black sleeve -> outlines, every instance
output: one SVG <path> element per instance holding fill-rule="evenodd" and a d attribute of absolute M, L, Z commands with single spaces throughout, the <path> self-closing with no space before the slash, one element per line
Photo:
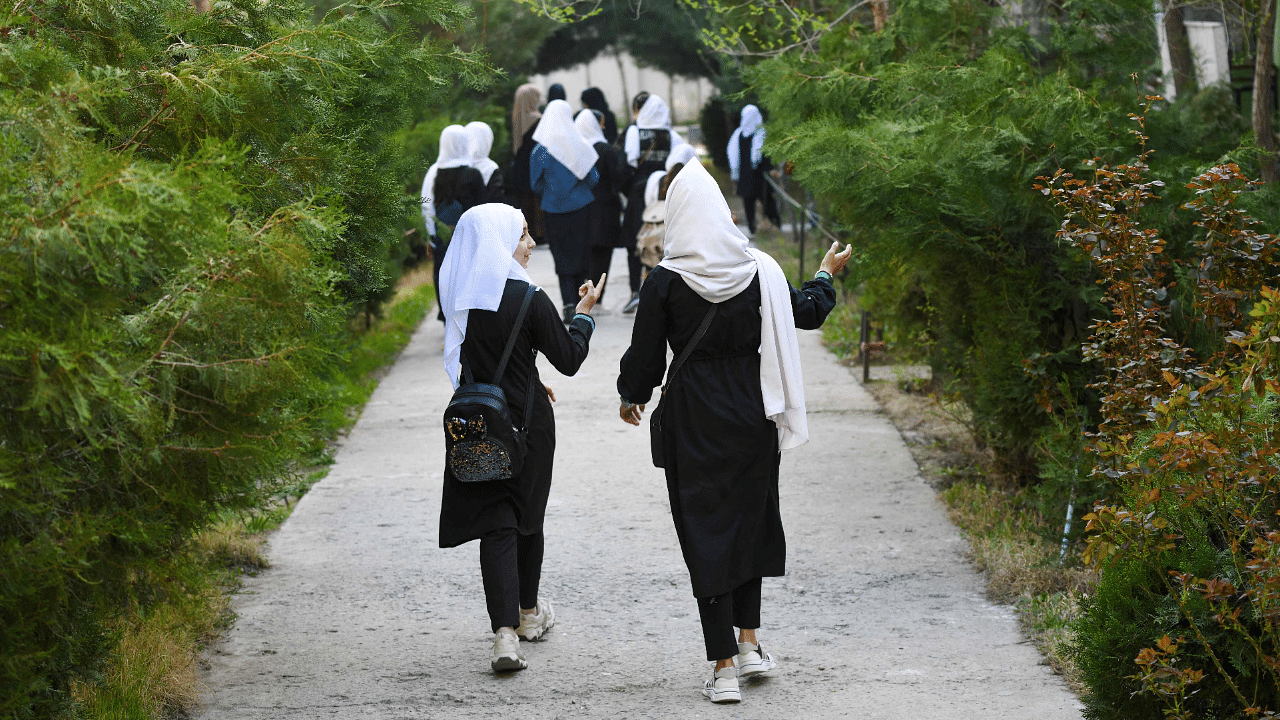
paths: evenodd
<path fill-rule="evenodd" d="M 820 328 L 829 314 L 834 309 L 836 302 L 835 290 L 830 281 L 824 277 L 806 281 L 799 291 L 789 285 L 790 295 L 795 323 L 798 329 L 811 330 Z"/>
<path fill-rule="evenodd" d="M 533 348 L 543 354 L 560 373 L 566 376 L 574 376 L 585 360 L 589 351 L 589 341 L 594 329 L 591 321 L 583 317 L 576 317 L 566 329 L 560 311 L 544 290 L 538 290 L 529 309 Z"/>
<path fill-rule="evenodd" d="M 494 169 L 485 188 L 483 203 L 499 203 L 504 202 L 505 192 L 503 175 L 500 169 Z"/>
<path fill-rule="evenodd" d="M 661 385 L 666 371 L 667 355 L 667 330 L 668 320 L 665 306 L 658 287 L 661 283 L 653 281 L 655 277 L 651 276 L 641 287 L 639 305 L 635 316 L 631 345 L 620 360 L 620 373 L 617 383 L 618 394 L 627 401 L 637 404 L 645 404 L 651 399 L 654 388 Z"/>

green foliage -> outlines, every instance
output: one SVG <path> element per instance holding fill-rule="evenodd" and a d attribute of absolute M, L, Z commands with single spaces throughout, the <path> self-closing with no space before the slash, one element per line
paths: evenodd
<path fill-rule="evenodd" d="M 770 113 L 767 153 L 794 162 L 796 176 L 856 245 L 850 285 L 871 296 L 859 302 L 906 336 L 921 338 L 936 378 L 956 390 L 972 410 L 980 441 L 990 444 L 1011 474 L 1030 481 L 1038 476 L 1037 443 L 1053 427 L 1036 402 L 1043 383 L 1067 382 L 1074 404 L 1091 411 L 1097 398 L 1087 387 L 1094 371 L 1078 350 L 1092 321 L 1104 311 L 1085 256 L 1056 242 L 1057 219 L 1032 187 L 1037 177 L 1061 168 L 1076 169 L 1094 157 L 1128 156 L 1135 147 L 1124 116 L 1136 97 L 1132 73 L 1145 83 L 1154 57 L 1148 43 L 1112 43 L 1109 33 L 1145 38 L 1150 34 L 1150 5 L 1139 2 L 1107 3 L 1083 0 L 1058 13 L 1050 9 L 1039 33 L 1007 24 L 987 3 L 954 0 L 899 7 L 883 33 L 867 32 L 859 14 L 797 50 L 766 59 L 744 70 L 744 77 Z M 1153 176 L 1184 179 L 1240 144 L 1242 125 L 1220 93 L 1207 92 L 1177 107 L 1159 109 Z M 1149 208 L 1147 220 L 1166 233 L 1178 253 L 1190 245 L 1194 227 L 1170 210 L 1189 196 L 1177 188 Z M 1065 504 L 1069 486 L 1050 493 Z"/>
<path fill-rule="evenodd" d="M 699 28 L 707 25 L 706 13 L 696 3 L 679 0 L 647 0 L 641 4 L 609 0 L 600 4 L 595 15 L 560 26 L 540 47 L 533 72 L 541 74 L 589 62 L 605 51 L 628 52 L 641 67 L 651 67 L 668 74 L 687 77 L 714 77 L 720 74 L 721 65 L 717 55 L 699 41 Z"/>
<path fill-rule="evenodd" d="M 108 642 L 102 627 L 118 608 L 145 593 L 155 559 L 172 552 L 217 510 L 253 505 L 297 473 L 297 459 L 314 450 L 335 397 L 330 382 L 350 310 L 382 294 L 403 208 L 398 172 L 401 154 L 390 134 L 409 117 L 408 90 L 483 80 L 483 63 L 436 41 L 413 42 L 403 30 L 415 23 L 456 24 L 464 10 L 444 0 L 341 6 L 316 23 L 299 3 L 220 2 L 201 15 L 180 0 L 12 6 L 0 13 L 0 258 L 0 717 L 55 717 L 67 710 L 71 680 L 94 676 Z"/>

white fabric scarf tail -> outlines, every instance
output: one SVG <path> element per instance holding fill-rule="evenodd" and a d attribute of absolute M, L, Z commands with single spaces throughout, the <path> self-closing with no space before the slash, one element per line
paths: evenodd
<path fill-rule="evenodd" d="M 781 268 L 772 257 L 758 249 L 750 249 L 756 259 L 762 299 L 761 354 L 760 378 L 765 413 L 778 427 L 780 450 L 794 449 L 808 442 L 808 435 L 802 371 L 798 350 L 798 340 L 791 303 L 789 285 Z M 767 318 L 771 314 L 773 323 Z"/>

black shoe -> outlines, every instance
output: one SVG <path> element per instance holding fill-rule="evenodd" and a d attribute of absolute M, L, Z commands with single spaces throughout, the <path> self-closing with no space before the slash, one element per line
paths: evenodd
<path fill-rule="evenodd" d="M 638 293 L 634 293 L 631 299 L 622 310 L 622 314 L 634 314 L 638 308 L 639 302 L 639 298 Z"/>
<path fill-rule="evenodd" d="M 563 321 L 566 326 L 569 325 L 576 314 L 576 306 L 572 305 L 565 305 L 563 308 Z"/>

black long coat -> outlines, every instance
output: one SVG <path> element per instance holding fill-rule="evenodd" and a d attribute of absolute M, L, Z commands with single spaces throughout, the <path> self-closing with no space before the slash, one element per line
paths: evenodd
<path fill-rule="evenodd" d="M 601 180 L 592 188 L 594 198 L 590 232 L 590 247 L 621 247 L 620 238 L 622 208 L 621 195 L 629 190 L 633 170 L 614 146 L 604 142 L 598 142 L 593 146 L 599 155 L 595 167 Z"/>
<path fill-rule="evenodd" d="M 586 358 L 593 328 L 589 320 L 577 317 L 566 330 L 559 307 L 540 289 L 533 299 L 501 382 L 513 419 L 522 424 L 529 383 L 534 383 L 534 403 L 525 462 L 520 476 L 504 481 L 461 483 L 445 468 L 439 535 L 440 547 L 455 547 L 505 525 L 510 515 L 504 508 L 509 504 L 515 511 L 518 532 L 528 535 L 541 530 L 550 488 L 555 447 L 555 425 L 553 409 L 532 359 L 535 348 L 563 375 L 573 376 Z M 493 376 L 528 286 L 524 281 L 508 279 L 497 311 L 470 310 L 462 351 L 477 382 L 488 382 Z"/>
<path fill-rule="evenodd" d="M 674 524 L 691 578 L 694 597 L 703 598 L 724 594 L 755 578 L 782 575 L 785 569 L 785 541 L 778 503 L 779 446 L 776 425 L 765 416 L 760 381 L 761 297 L 758 277 L 737 296 L 721 303 L 714 321 L 669 388 L 663 408 L 665 470 Z M 621 397 L 638 404 L 648 403 L 666 371 L 668 343 L 677 357 L 694 334 L 711 304 L 693 291 L 678 274 L 660 265 L 649 275 L 641 289 L 631 345 L 622 359 L 618 388 Z M 799 291 L 791 289 L 792 310 L 798 329 L 818 329 L 835 305 L 835 292 L 829 280 L 807 281 Z"/>

